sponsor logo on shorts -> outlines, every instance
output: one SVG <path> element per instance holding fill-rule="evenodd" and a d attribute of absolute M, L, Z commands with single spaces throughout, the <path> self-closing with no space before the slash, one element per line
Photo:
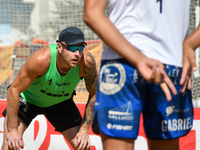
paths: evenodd
<path fill-rule="evenodd" d="M 169 77 L 173 77 L 175 79 L 171 81 L 175 84 L 173 85 L 178 85 L 179 81 L 179 78 L 178 78 L 181 71 L 180 72 L 180 67 L 174 66 L 173 68 L 171 65 L 171 67 L 167 65 L 166 66 L 166 70 L 165 70 L 167 74 Z"/>
<path fill-rule="evenodd" d="M 173 119 L 163 120 L 162 123 L 162 131 L 165 132 L 173 131 L 182 130 L 187 130 L 192 128 L 192 121 L 191 117 L 187 117 L 189 118 L 179 119 Z"/>
<path fill-rule="evenodd" d="M 27 112 L 28 108 L 27 109 L 28 105 L 27 107 L 27 101 L 20 96 L 20 105 L 23 109 L 22 108 L 23 111 L 20 110 L 21 114 L 24 116 L 26 116 L 22 113 L 24 112 L 22 111 Z"/>
<path fill-rule="evenodd" d="M 27 101 L 20 96 L 20 99 L 19 97 L 20 102 L 24 104 L 25 105 L 27 105 Z"/>
<path fill-rule="evenodd" d="M 168 106 L 166 109 L 166 116 L 168 116 L 172 114 L 173 113 L 186 112 L 190 111 L 189 110 L 189 108 L 185 109 L 180 110 L 182 109 L 175 109 L 175 106 Z"/>
<path fill-rule="evenodd" d="M 97 106 L 101 104 L 99 102 L 95 102 L 95 106 Z"/>
<path fill-rule="evenodd" d="M 166 109 L 166 116 L 168 116 L 173 113 L 173 108 L 174 110 L 175 106 L 168 106 Z"/>
<path fill-rule="evenodd" d="M 107 95 L 111 95 L 116 93 L 120 91 L 122 87 L 123 87 L 126 80 L 126 75 L 125 70 L 122 64 L 119 63 L 115 61 L 112 61 L 104 65 L 101 69 L 99 77 L 100 83 L 100 91 L 105 94 Z"/>
<path fill-rule="evenodd" d="M 134 119 L 133 114 L 132 108 L 131 106 L 131 102 L 129 102 L 123 105 L 108 111 L 108 117 L 109 119 L 120 120 L 132 121 Z"/>
<path fill-rule="evenodd" d="M 107 126 L 108 129 L 123 130 L 128 130 L 128 131 L 132 130 L 133 126 L 125 125 L 120 125 L 108 123 Z"/>
<path fill-rule="evenodd" d="M 75 119 L 75 122 L 77 122 L 81 119 L 83 119 L 81 117 L 77 119 Z"/>
<path fill-rule="evenodd" d="M 137 83 L 138 79 L 138 75 L 139 75 L 137 70 L 135 68 L 133 75 L 133 81 L 131 82 L 136 83 Z M 143 80 L 140 82 L 143 83 Z"/>

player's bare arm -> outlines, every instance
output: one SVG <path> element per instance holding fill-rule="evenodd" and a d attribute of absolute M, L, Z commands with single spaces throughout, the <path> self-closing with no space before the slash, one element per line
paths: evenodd
<path fill-rule="evenodd" d="M 96 96 L 97 83 L 98 73 L 96 67 L 96 63 L 94 58 L 91 53 L 88 52 L 84 55 L 86 55 L 85 60 L 83 73 L 87 91 L 89 92 L 89 96 L 86 107 L 86 113 L 84 117 L 85 117 L 86 121 L 85 121 L 87 125 L 90 125 L 92 121 L 93 117 L 93 113 L 95 100 Z"/>
<path fill-rule="evenodd" d="M 200 24 L 197 28 L 197 29 L 194 30 L 185 40 L 183 46 L 187 48 L 190 48 L 194 50 L 198 47 L 200 46 L 200 39 L 199 41 L 200 37 Z"/>
<path fill-rule="evenodd" d="M 85 0 L 84 13 L 84 20 L 87 25 L 97 33 L 100 38 L 110 47 L 125 58 L 127 60 L 134 66 L 137 67 L 139 63 L 144 61 L 149 58 L 144 55 L 137 49 L 128 42 L 124 37 L 113 24 L 104 13 L 105 8 L 107 3 L 107 0 L 100 0 L 102 1 L 96 0 Z M 164 68 L 164 67 L 161 63 L 157 65 L 162 69 Z M 148 81 L 153 80 L 149 77 L 144 78 Z M 148 75 L 146 73 L 146 77 L 147 76 L 151 75 L 148 73 Z M 111 37 L 110 35 L 112 35 L 112 39 Z M 155 62 L 158 63 L 158 62 L 159 61 Z"/>
<path fill-rule="evenodd" d="M 101 39 L 114 50 L 124 57 L 126 59 L 133 65 L 136 66 L 137 63 L 142 60 L 146 58 L 146 56 L 144 55 L 138 50 L 129 43 L 118 30 L 113 24 L 107 17 L 104 13 L 105 8 L 107 3 L 107 0 L 100 0 L 102 1 L 96 0 L 85 0 L 84 13 L 84 20 L 86 24 L 98 34 Z M 110 38 L 110 35 L 112 35 L 112 38 Z"/>
<path fill-rule="evenodd" d="M 173 94 L 176 94 L 177 92 L 173 84 L 169 78 L 167 76 L 164 71 L 164 67 L 162 63 L 153 59 L 149 59 L 144 55 L 137 49 L 128 42 L 107 17 L 104 13 L 105 8 L 107 3 L 107 0 L 85 0 L 84 13 L 84 20 L 87 25 L 108 45 L 114 50 L 121 55 L 134 66 L 136 67 L 144 78 L 146 80 L 150 82 L 159 83 L 160 83 L 161 87 L 165 93 L 168 100 L 171 100 L 171 95 L 169 89 L 169 87 Z"/>
<path fill-rule="evenodd" d="M 7 121 L 8 133 L 7 138 L 9 146 L 10 147 L 23 147 L 23 141 L 21 135 L 18 134 L 18 122 L 19 96 L 21 92 L 26 90 L 31 84 L 37 76 L 39 76 L 43 75 L 48 68 L 48 63 L 51 61 L 48 61 L 49 57 L 48 51 L 45 47 L 44 49 L 40 49 L 32 54 L 27 61 L 20 69 L 14 81 L 11 86 L 8 90 L 7 95 L 7 117 L 8 123 Z M 14 137 L 18 136 L 17 137 L 17 138 Z"/>
<path fill-rule="evenodd" d="M 191 89 L 191 71 L 196 71 L 197 69 L 196 60 L 195 62 L 196 57 L 194 51 L 196 48 L 200 46 L 200 24 L 197 29 L 192 32 L 192 34 L 187 37 L 183 43 L 183 65 L 182 74 L 181 78 L 180 83 L 182 86 L 180 90 L 180 92 L 184 92 L 186 88 Z"/>
<path fill-rule="evenodd" d="M 84 51 L 83 60 L 84 61 L 83 66 L 83 75 L 85 82 L 87 91 L 89 92 L 89 95 L 85 110 L 84 116 L 82 122 L 80 129 L 76 136 L 75 141 L 75 145 L 80 149 L 84 148 L 85 147 L 89 148 L 89 147 L 91 143 L 88 134 L 89 128 L 91 124 L 93 119 L 94 105 L 96 97 L 97 82 L 98 74 L 96 67 L 96 63 L 94 58 L 90 52 Z"/>

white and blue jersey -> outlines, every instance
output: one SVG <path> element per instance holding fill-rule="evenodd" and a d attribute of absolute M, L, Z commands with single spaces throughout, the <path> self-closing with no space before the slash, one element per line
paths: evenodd
<path fill-rule="evenodd" d="M 108 61 L 106 60 L 102 61 L 101 68 L 99 75 L 99 82 L 98 91 L 96 97 L 95 109 L 94 116 L 94 121 L 92 126 L 95 133 L 98 133 L 99 129 L 105 134 L 112 137 L 119 138 L 137 138 L 139 127 L 140 116 L 143 112 L 144 126 L 145 132 L 148 139 L 172 139 L 180 137 L 185 135 L 191 130 L 193 121 L 193 109 L 191 95 L 191 91 L 187 90 L 184 94 L 179 92 L 176 96 L 172 95 L 172 101 L 167 101 L 164 93 L 158 84 L 149 83 L 143 79 L 143 78 L 131 64 L 124 59 L 118 59 L 116 60 Z M 169 65 L 165 65 L 165 70 L 168 75 L 178 91 L 180 90 L 181 87 L 179 83 L 181 76 L 182 68 Z"/>
<path fill-rule="evenodd" d="M 145 55 L 150 58 L 158 60 L 165 64 L 168 64 L 176 66 L 182 66 L 182 43 L 187 35 L 189 23 L 189 16 L 190 0 L 109 0 L 108 12 L 108 16 L 111 21 L 120 32 L 132 45 L 138 49 Z M 122 58 L 122 57 L 105 44 L 104 45 L 104 50 L 102 54 L 102 60 L 109 60 L 113 59 Z"/>

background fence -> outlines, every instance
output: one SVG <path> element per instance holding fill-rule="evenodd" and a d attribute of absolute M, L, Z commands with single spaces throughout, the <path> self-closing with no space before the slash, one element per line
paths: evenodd
<path fill-rule="evenodd" d="M 98 36 L 94 32 L 89 29 L 83 21 L 83 10 L 84 0 L 0 0 L 0 99 L 6 99 L 6 88 L 9 84 L 13 82 L 20 68 L 30 55 L 34 51 L 40 47 L 53 43 L 57 40 L 58 35 L 60 31 L 67 27 L 71 26 L 75 26 L 79 28 L 84 32 L 86 40 L 88 44 L 87 49 L 92 53 L 96 60 L 98 69 L 99 69 L 102 50 L 102 42 Z M 194 106 L 199 108 L 200 104 L 200 87 L 199 85 L 200 81 L 199 77 L 200 73 L 199 64 L 199 53 L 196 49 L 198 66 L 198 72 L 193 73 L 192 80 L 192 91 Z M 191 6 L 189 34 L 194 30 L 199 23 L 199 0 L 192 0 Z M 75 102 L 86 102 L 88 94 L 85 88 L 83 79 L 78 85 L 77 88 L 77 95 L 75 98 Z"/>

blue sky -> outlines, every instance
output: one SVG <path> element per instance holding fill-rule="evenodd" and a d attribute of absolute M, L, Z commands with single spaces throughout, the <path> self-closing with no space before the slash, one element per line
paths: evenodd
<path fill-rule="evenodd" d="M 11 41 L 11 26 L 9 25 L 4 24 L 0 24 L 0 43 L 10 43 Z"/>

